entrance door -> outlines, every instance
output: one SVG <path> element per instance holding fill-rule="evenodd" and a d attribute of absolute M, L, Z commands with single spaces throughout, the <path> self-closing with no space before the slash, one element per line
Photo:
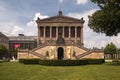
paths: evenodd
<path fill-rule="evenodd" d="M 63 60 L 64 56 L 64 49 L 61 47 L 59 47 L 57 51 L 58 52 L 57 56 L 59 60 Z"/>

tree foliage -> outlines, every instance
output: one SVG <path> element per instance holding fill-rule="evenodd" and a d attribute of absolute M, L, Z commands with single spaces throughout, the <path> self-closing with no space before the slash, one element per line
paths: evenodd
<path fill-rule="evenodd" d="M 104 52 L 106 54 L 115 54 L 117 51 L 117 47 L 112 43 L 109 44 L 105 47 Z"/>
<path fill-rule="evenodd" d="M 1 57 L 8 53 L 8 50 L 4 45 L 0 45 L 0 57 Z"/>
<path fill-rule="evenodd" d="M 92 16 L 88 16 L 89 20 L 89 23 L 88 24 L 90 28 L 91 29 L 95 32 L 100 33 L 104 33 L 108 36 L 112 36 L 114 35 L 116 36 L 119 32 L 120 34 L 120 0 L 91 0 L 92 2 L 97 4 L 99 6 L 100 10 L 97 10 L 94 14 L 93 12 Z"/>
<path fill-rule="evenodd" d="M 17 59 L 17 55 L 18 51 L 19 48 L 17 48 L 13 50 L 12 56 L 16 57 L 14 58 Z"/>

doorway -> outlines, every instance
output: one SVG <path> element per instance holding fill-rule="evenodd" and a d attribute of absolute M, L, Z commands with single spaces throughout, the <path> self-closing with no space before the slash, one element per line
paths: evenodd
<path fill-rule="evenodd" d="M 57 53 L 58 60 L 63 60 L 64 56 L 64 49 L 61 47 L 59 47 L 57 51 L 58 55 Z"/>

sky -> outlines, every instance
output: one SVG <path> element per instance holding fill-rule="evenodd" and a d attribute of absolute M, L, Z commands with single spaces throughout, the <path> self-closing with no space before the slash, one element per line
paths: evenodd
<path fill-rule="evenodd" d="M 72 17 L 80 19 L 83 17 L 84 21 L 85 19 L 84 28 L 84 46 L 88 48 L 98 47 L 97 48 L 105 47 L 108 43 L 113 42 L 119 49 L 120 47 L 120 34 L 119 34 L 116 36 L 109 37 L 104 34 L 99 33 L 99 34 L 92 31 L 88 26 L 88 15 L 92 15 L 96 10 L 99 10 L 99 7 L 95 4 L 93 3 L 89 0 L 0 0 L 0 32 L 1 32 L 8 36 L 16 36 L 21 33 L 25 34 L 27 36 L 37 36 L 37 27 L 35 21 L 37 18 L 38 17 L 41 19 L 57 15 L 59 10 L 62 10 L 63 14 L 63 15 Z"/>

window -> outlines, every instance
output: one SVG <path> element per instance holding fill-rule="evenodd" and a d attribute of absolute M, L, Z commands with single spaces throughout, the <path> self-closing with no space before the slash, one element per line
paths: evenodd
<path fill-rule="evenodd" d="M 69 37 L 69 28 L 68 27 L 64 27 L 64 37 Z"/>
<path fill-rule="evenodd" d="M 40 26 L 40 36 L 43 37 L 44 35 L 44 27 Z"/>
<path fill-rule="evenodd" d="M 56 27 L 52 27 L 52 37 L 56 37 Z"/>
<path fill-rule="evenodd" d="M 81 29 L 80 27 L 77 27 L 77 37 L 80 37 Z"/>
<path fill-rule="evenodd" d="M 50 27 L 47 26 L 46 29 L 46 37 L 50 37 Z"/>
<path fill-rule="evenodd" d="M 62 31 L 63 33 L 62 28 L 62 27 L 58 27 L 58 35 L 62 35 Z"/>
<path fill-rule="evenodd" d="M 75 37 L 75 27 L 71 27 L 71 37 Z"/>

